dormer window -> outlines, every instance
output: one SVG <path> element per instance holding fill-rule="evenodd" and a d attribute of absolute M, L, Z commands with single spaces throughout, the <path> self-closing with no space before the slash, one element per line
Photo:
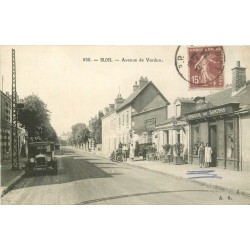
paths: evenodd
<path fill-rule="evenodd" d="M 176 107 L 176 117 L 182 116 L 181 115 L 181 104 L 177 104 Z"/>

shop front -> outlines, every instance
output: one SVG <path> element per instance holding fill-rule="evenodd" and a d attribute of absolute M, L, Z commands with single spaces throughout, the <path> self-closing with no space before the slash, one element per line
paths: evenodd
<path fill-rule="evenodd" d="M 188 144 L 189 132 L 189 127 L 187 122 L 183 119 L 179 117 L 177 118 L 173 117 L 168 119 L 165 123 L 157 125 L 156 130 L 157 128 L 158 138 L 158 144 L 159 152 L 171 156 L 168 160 L 172 162 L 174 158 L 172 157 L 180 156 L 182 163 L 187 163 L 188 161 L 188 150 L 189 142 Z M 178 154 L 175 150 L 177 146 L 178 147 L 182 150 L 181 151 L 179 155 Z"/>
<path fill-rule="evenodd" d="M 191 149 L 189 152 L 189 162 L 198 166 L 199 162 L 198 149 L 202 141 L 205 146 L 208 142 L 212 149 L 212 161 L 210 165 L 212 167 L 216 167 L 235 170 L 239 170 L 239 120 L 238 115 L 234 113 L 239 110 L 239 103 L 229 103 L 227 104 L 203 109 L 199 109 L 199 111 L 194 111 L 186 114 L 186 119 L 189 124 L 190 128 L 190 132 L 189 147 Z"/>

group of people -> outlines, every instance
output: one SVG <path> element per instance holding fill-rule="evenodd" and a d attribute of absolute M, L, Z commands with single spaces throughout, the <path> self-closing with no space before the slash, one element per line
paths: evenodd
<path fill-rule="evenodd" d="M 128 144 L 123 144 L 122 147 L 123 160 L 126 161 L 127 161 L 128 156 L 133 162 L 135 155 L 135 150 L 133 144 L 127 145 Z"/>
<path fill-rule="evenodd" d="M 206 143 L 206 145 L 205 147 L 203 142 L 201 142 L 199 148 L 198 147 L 199 164 L 200 168 L 204 167 L 207 168 L 209 167 L 212 161 L 212 149 L 209 144 L 210 143 Z"/>

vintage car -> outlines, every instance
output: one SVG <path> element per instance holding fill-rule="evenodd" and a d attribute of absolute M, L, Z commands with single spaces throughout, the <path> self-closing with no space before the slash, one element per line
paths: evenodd
<path fill-rule="evenodd" d="M 47 141 L 49 142 L 39 142 L 29 143 L 28 148 L 28 158 L 26 162 L 25 163 L 25 171 L 26 175 L 29 175 L 34 172 L 39 171 L 48 171 L 54 174 L 58 174 L 58 168 L 56 159 L 54 157 L 54 144 L 55 143 Z"/>

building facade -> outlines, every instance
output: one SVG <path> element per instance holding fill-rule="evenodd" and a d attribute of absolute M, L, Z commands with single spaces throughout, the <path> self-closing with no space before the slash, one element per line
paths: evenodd
<path fill-rule="evenodd" d="M 184 147 L 183 152 L 184 153 L 189 151 L 189 125 L 186 120 L 185 116 L 185 112 L 186 113 L 192 109 L 195 105 L 195 103 L 193 99 L 185 98 L 177 98 L 174 103 L 174 116 L 170 118 L 169 118 L 161 124 L 158 124 L 156 128 L 157 130 L 157 138 L 156 145 L 157 143 L 158 152 L 163 153 L 164 151 L 163 146 L 167 144 L 173 145 L 177 143 L 181 143 Z"/>
<path fill-rule="evenodd" d="M 5 95 L 1 90 L 1 134 L 1 145 L 0 143 L 1 151 L 1 159 L 3 159 L 9 156 L 11 147 L 11 99 L 8 93 L 8 91 Z"/>
<path fill-rule="evenodd" d="M 11 111 L 12 113 L 12 102 L 11 95 L 7 92 L 5 95 L 1 90 L 1 139 L 0 137 L 1 143 L 0 145 L 1 149 L 1 159 L 5 159 L 11 156 L 11 132 L 12 126 L 11 122 L 12 116 Z M 23 154 L 23 156 L 27 154 L 27 134 L 25 130 L 26 129 L 21 128 L 18 123 L 17 134 L 18 132 L 18 151 L 19 155 Z M 19 100 L 19 98 L 17 95 L 17 100 Z"/>
<path fill-rule="evenodd" d="M 161 123 L 167 119 L 169 102 L 167 100 L 152 82 L 148 81 L 147 77 L 141 77 L 137 85 L 137 81 L 133 87 L 133 92 L 127 99 L 123 99 L 120 93 L 115 100 L 115 105 L 109 105 L 109 108 L 105 108 L 105 114 L 102 120 L 102 125 L 103 151 L 107 154 L 111 153 L 113 150 L 117 149 L 119 144 L 129 144 L 134 146 L 136 142 L 143 143 L 153 143 L 153 134 L 157 123 Z"/>
<path fill-rule="evenodd" d="M 246 81 L 246 77 L 245 68 L 241 67 L 239 62 L 237 62 L 237 66 L 232 69 L 232 85 L 216 93 L 203 97 L 198 97 L 194 99 L 195 105 L 191 112 L 186 113 L 185 115 L 190 127 L 189 154 L 190 163 L 194 164 L 198 164 L 198 147 L 200 142 L 209 143 L 212 148 L 212 161 L 211 166 L 235 170 L 250 170 L 250 159 L 249 155 L 250 149 L 249 145 L 250 135 L 249 127 L 250 123 L 250 85 Z"/>

